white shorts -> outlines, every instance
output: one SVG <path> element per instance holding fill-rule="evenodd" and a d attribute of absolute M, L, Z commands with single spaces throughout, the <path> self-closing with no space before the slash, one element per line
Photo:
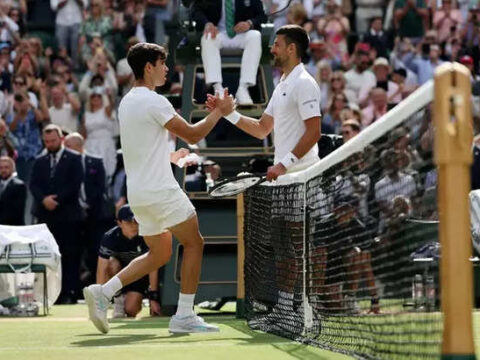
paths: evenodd
<path fill-rule="evenodd" d="M 186 221 L 196 214 L 195 208 L 185 193 L 180 189 L 170 189 L 164 191 L 159 201 L 153 204 L 142 206 L 130 206 L 139 225 L 139 235 L 144 236 L 151 236 L 160 234 L 165 232 L 172 227 Z"/>

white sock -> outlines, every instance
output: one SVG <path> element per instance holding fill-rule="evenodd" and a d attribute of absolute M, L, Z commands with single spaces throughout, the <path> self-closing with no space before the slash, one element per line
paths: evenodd
<path fill-rule="evenodd" d="M 176 316 L 183 317 L 189 316 L 194 314 L 193 309 L 194 300 L 195 294 L 186 294 L 180 293 L 179 296 L 178 305 L 177 309 Z"/>
<path fill-rule="evenodd" d="M 109 299 L 112 299 L 115 294 L 120 290 L 121 290 L 123 286 L 120 280 L 117 276 L 113 276 L 108 282 L 103 285 L 102 286 L 102 291 L 105 296 Z"/>

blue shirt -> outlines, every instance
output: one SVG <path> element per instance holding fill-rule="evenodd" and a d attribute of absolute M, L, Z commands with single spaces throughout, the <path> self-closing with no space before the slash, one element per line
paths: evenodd
<path fill-rule="evenodd" d="M 35 118 L 35 113 L 31 110 L 29 110 L 26 117 L 25 121 L 18 121 L 16 129 L 12 132 L 15 136 L 19 145 L 16 148 L 18 153 L 18 157 L 27 160 L 34 159 L 37 155 L 42 149 L 42 144 L 40 130 Z M 11 114 L 6 118 L 7 124 L 11 124 L 14 118 L 14 114 Z"/>
<path fill-rule="evenodd" d="M 417 75 L 419 84 L 422 85 L 434 77 L 434 72 L 437 66 L 443 63 L 441 60 L 438 60 L 436 64 L 432 63 L 429 58 L 424 58 L 420 56 L 416 56 L 412 53 L 405 55 L 403 60 L 408 69 L 412 71 Z"/>

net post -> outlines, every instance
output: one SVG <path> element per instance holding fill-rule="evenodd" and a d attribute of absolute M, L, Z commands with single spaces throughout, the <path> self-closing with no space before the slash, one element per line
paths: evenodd
<path fill-rule="evenodd" d="M 441 302 L 444 315 L 443 324 L 442 359 L 475 359 L 475 355 L 472 330 L 473 285 L 472 274 L 472 266 L 468 259 L 472 255 L 468 195 L 471 187 L 470 180 L 470 166 L 472 162 L 472 154 L 471 147 L 473 140 L 471 104 L 471 93 L 470 72 L 466 67 L 457 63 L 447 63 L 440 66 L 435 73 L 434 98 L 434 118 L 436 129 L 434 155 L 438 173 L 438 189 L 440 230 L 439 235 L 441 246 Z"/>
<path fill-rule="evenodd" d="M 241 194 L 237 195 L 237 290 L 236 313 L 236 318 L 245 318 L 245 296 L 244 273 L 245 247 L 244 240 L 244 197 L 242 192 Z"/>

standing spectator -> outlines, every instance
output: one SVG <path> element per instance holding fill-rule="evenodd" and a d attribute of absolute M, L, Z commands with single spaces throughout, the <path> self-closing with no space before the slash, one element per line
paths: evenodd
<path fill-rule="evenodd" d="M 58 244 L 62 259 L 62 289 L 57 303 L 74 303 L 79 283 L 80 252 L 81 246 L 79 239 L 80 225 L 82 218 L 82 212 L 79 204 L 80 188 L 83 177 L 83 171 L 80 156 L 63 147 L 61 130 L 58 126 L 51 124 L 43 129 L 43 138 L 47 153 L 38 157 L 33 166 L 30 188 L 35 201 L 33 212 L 40 223 L 46 223 Z"/>
<path fill-rule="evenodd" d="M 15 174 L 15 163 L 13 159 L 7 156 L 0 156 L 0 224 L 5 225 L 25 225 L 24 218 L 25 211 L 27 190 L 24 182 L 17 178 Z"/>
<path fill-rule="evenodd" d="M 20 40 L 19 27 L 8 15 L 12 4 L 8 1 L 0 1 L 0 41 L 5 42 L 9 42 L 13 45 L 17 44 Z"/>
<path fill-rule="evenodd" d="M 17 141 L 13 134 L 9 130 L 7 125 L 3 119 L 0 119 L 0 156 L 7 156 L 13 159 L 17 158 L 16 157 L 16 151 L 15 149 L 17 145 Z"/>
<path fill-rule="evenodd" d="M 356 0 L 357 7 L 355 13 L 355 18 L 356 32 L 359 34 L 365 33 L 368 29 L 369 25 L 369 21 L 372 22 L 371 19 L 380 19 L 380 23 L 383 16 L 383 9 L 385 4 L 385 0 Z"/>
<path fill-rule="evenodd" d="M 328 111 L 322 121 L 322 133 L 333 134 L 340 134 L 341 126 L 342 124 L 340 116 L 341 112 L 347 107 L 348 103 L 346 96 L 342 93 L 333 95 L 328 110 Z"/>
<path fill-rule="evenodd" d="M 427 8 L 425 0 L 395 0 L 394 13 L 395 21 L 397 25 L 398 33 L 399 37 L 406 37 L 410 39 L 414 45 L 418 44 L 421 41 L 426 29 L 426 24 L 428 21 L 429 12 Z"/>
<path fill-rule="evenodd" d="M 346 60 L 348 55 L 347 42 L 347 36 L 350 31 L 350 24 L 348 18 L 342 15 L 341 9 L 335 0 L 327 0 L 326 10 L 327 8 L 327 14 L 318 21 L 317 26 L 317 32 L 324 37 L 329 49 L 334 57 L 341 59 L 342 62 Z"/>
<path fill-rule="evenodd" d="M 358 103 L 359 95 L 365 91 L 364 89 L 370 89 L 375 86 L 376 81 L 375 76 L 372 72 L 368 70 L 370 65 L 370 58 L 368 53 L 362 50 L 358 50 L 354 55 L 354 59 L 355 67 L 345 73 L 346 84 L 347 88 L 354 92 L 355 96 L 355 100 L 354 102 Z"/>
<path fill-rule="evenodd" d="M 18 142 L 17 150 L 18 154 L 16 161 L 16 166 L 19 178 L 28 183 L 30 178 L 30 174 L 35 158 L 42 148 L 40 131 L 38 123 L 40 121 L 32 109 L 25 92 L 19 92 L 14 95 L 14 112 L 7 117 L 7 122 L 10 130 L 16 138 Z"/>
<path fill-rule="evenodd" d="M 389 54 L 389 50 L 391 50 L 391 46 L 389 36 L 383 29 L 383 22 L 381 17 L 374 17 L 370 23 L 370 27 L 363 37 L 363 42 L 369 44 L 371 48 L 375 49 L 378 57 L 388 58 Z"/>
<path fill-rule="evenodd" d="M 223 93 L 220 48 L 243 48 L 239 85 L 235 97 L 240 105 L 254 104 L 247 88 L 256 85 L 257 73 L 262 51 L 260 27 L 262 23 L 266 22 L 266 17 L 261 0 L 251 0 L 247 3 L 242 0 L 215 0 L 211 2 L 194 2 L 192 18 L 196 23 L 197 31 L 203 31 L 201 42 L 201 51 L 207 84 L 212 84 L 216 92 Z"/>
<path fill-rule="evenodd" d="M 78 41 L 83 18 L 83 11 L 88 5 L 88 0 L 50 0 L 52 10 L 56 12 L 55 29 L 55 35 L 59 45 L 67 49 L 68 53 L 72 59 L 75 67 L 78 66 Z"/>
<path fill-rule="evenodd" d="M 85 129 L 86 140 L 85 149 L 91 154 L 101 157 L 103 160 L 108 180 L 113 176 L 116 168 L 116 149 L 114 139 L 114 120 L 112 117 L 112 109 L 111 102 L 101 89 L 94 89 L 90 96 L 86 111 L 82 122 Z"/>
<path fill-rule="evenodd" d="M 440 49 L 438 45 L 434 44 L 431 45 L 427 44 L 422 44 L 422 49 L 421 54 L 415 54 L 413 51 L 406 55 L 404 59 L 405 65 L 412 71 L 417 75 L 419 84 L 422 85 L 429 80 L 433 78 L 435 69 L 443 62 L 440 58 Z"/>
<path fill-rule="evenodd" d="M 16 74 L 13 78 L 12 87 L 14 95 L 16 93 L 22 93 L 26 92 L 28 95 L 28 101 L 30 105 L 31 105 L 33 109 L 37 109 L 39 107 L 39 103 L 37 95 L 33 92 L 29 90 L 29 86 L 27 83 L 27 77 L 23 75 L 19 74 Z M 11 101 L 12 106 L 13 105 L 13 101 Z"/>
<path fill-rule="evenodd" d="M 22 38 L 25 35 L 26 31 L 26 25 L 24 19 L 24 13 L 21 8 L 13 7 L 11 7 L 8 13 L 8 17 L 11 19 L 18 25 L 19 29 L 19 34 Z"/>
<path fill-rule="evenodd" d="M 442 0 L 442 7 L 434 11 L 433 20 L 433 25 L 434 29 L 438 31 L 438 41 L 441 43 L 446 42 L 449 37 L 457 33 L 462 22 L 462 16 L 460 10 L 456 9 L 453 5 L 451 0 Z"/>
<path fill-rule="evenodd" d="M 66 148 L 75 151 L 81 155 L 81 159 L 84 171 L 84 177 L 80 189 L 80 194 L 79 201 L 84 213 L 85 217 L 82 223 L 81 242 L 85 249 L 85 261 L 90 277 L 91 283 L 95 281 L 98 251 L 102 237 L 105 232 L 110 226 L 114 218 L 109 218 L 113 213 L 113 204 L 106 204 L 106 180 L 105 171 L 102 159 L 86 153 L 84 147 L 84 138 L 78 133 L 73 133 L 66 136 L 64 143 Z M 111 205 L 112 210 L 110 214 L 107 213 L 107 206 Z"/>
<path fill-rule="evenodd" d="M 95 34 L 99 34 L 108 50 L 113 52 L 113 45 L 111 41 L 111 33 L 113 28 L 111 18 L 104 14 L 104 5 L 102 0 L 92 0 L 88 12 L 87 19 L 82 24 L 80 33 L 81 33 L 79 41 L 79 48 L 81 49 L 86 46 L 88 42 L 92 39 Z"/>
<path fill-rule="evenodd" d="M 466 50 L 470 51 L 474 60 L 475 69 L 475 73 L 478 73 L 479 69 L 478 64 L 480 60 L 480 32 L 479 28 L 480 24 L 480 8 L 474 8 L 469 11 L 466 23 L 461 32 L 461 36 Z"/>
<path fill-rule="evenodd" d="M 84 101 L 88 100 L 90 95 L 94 88 L 100 87 L 111 94 L 113 101 L 118 91 L 118 86 L 115 71 L 108 61 L 105 55 L 101 53 L 94 56 L 88 63 L 88 70 L 83 77 L 79 85 L 79 92 L 80 98 Z"/>
<path fill-rule="evenodd" d="M 320 106 L 323 113 L 328 106 L 329 94 L 329 89 L 331 85 L 330 81 L 332 74 L 332 70 L 329 63 L 325 60 L 319 61 L 316 67 L 317 69 L 315 76 L 321 92 L 321 101 Z"/>
<path fill-rule="evenodd" d="M 12 76 L 14 72 L 14 68 L 11 59 L 11 51 L 12 49 L 10 43 L 0 43 L 0 92 L 12 92 Z M 2 111 L 2 115 L 6 115 L 5 110 L 3 107 L 0 111 Z M 5 95 L 4 98 L 8 98 Z"/>
<path fill-rule="evenodd" d="M 343 94 L 347 97 L 348 103 L 357 103 L 357 97 L 356 93 L 352 90 L 346 87 L 346 80 L 345 75 L 342 71 L 338 70 L 334 71 L 330 77 L 330 84 L 327 95 L 329 100 L 330 101 L 334 95 L 339 94 Z"/>
<path fill-rule="evenodd" d="M 52 105 L 49 109 L 49 114 L 51 123 L 58 125 L 64 133 L 70 133 L 78 131 L 79 115 L 81 105 L 79 100 L 73 94 L 66 91 L 65 85 L 59 85 L 54 86 L 51 90 L 51 101 Z"/>
<path fill-rule="evenodd" d="M 403 68 L 399 68 L 399 69 L 393 71 L 391 77 L 392 81 L 396 83 L 398 87 L 397 93 L 398 92 L 402 98 L 402 100 L 409 96 L 417 87 L 417 86 L 408 85 L 406 82 L 407 75 L 407 71 Z"/>
<path fill-rule="evenodd" d="M 147 41 L 159 44 L 165 44 L 165 31 L 164 22 L 170 21 L 172 16 L 172 12 L 173 12 L 171 7 L 172 3 L 170 0 L 146 0 L 146 6 L 144 20 L 144 26 L 145 36 Z"/>
<path fill-rule="evenodd" d="M 387 113 L 388 109 L 388 99 L 387 92 L 382 88 L 375 88 L 371 90 L 370 95 L 372 102 L 369 106 L 363 109 L 363 116 L 362 127 L 364 128 L 371 124 Z"/>

